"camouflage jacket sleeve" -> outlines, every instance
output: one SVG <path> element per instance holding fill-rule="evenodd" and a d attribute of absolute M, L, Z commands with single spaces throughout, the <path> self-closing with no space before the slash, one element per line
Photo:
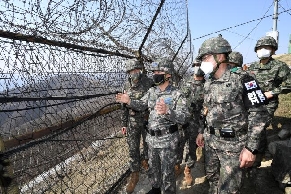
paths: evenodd
<path fill-rule="evenodd" d="M 122 113 L 121 116 L 122 127 L 127 127 L 129 114 L 129 109 L 124 105 L 126 104 L 121 104 Z M 125 83 L 123 87 L 122 92 L 127 91 L 127 90 L 129 86 L 129 82 L 128 81 L 126 82 Z"/>
<path fill-rule="evenodd" d="M 127 107 L 123 106 L 122 109 L 122 113 L 121 117 L 122 127 L 127 127 L 128 123 L 129 109 Z"/>
<path fill-rule="evenodd" d="M 205 114 L 204 116 L 202 111 L 204 111 L 202 108 L 201 112 L 201 115 L 198 121 L 197 121 L 199 124 L 198 133 L 203 134 L 206 126 L 206 121 Z"/>
<path fill-rule="evenodd" d="M 187 80 L 185 79 L 181 80 L 181 81 L 179 85 L 179 88 L 182 93 L 184 96 L 184 97 L 188 97 L 190 94 L 190 88 L 187 84 Z"/>
<path fill-rule="evenodd" d="M 254 109 L 249 109 L 248 122 L 248 130 L 247 137 L 248 137 L 247 141 L 246 146 L 252 149 L 253 150 L 258 149 L 259 145 L 260 137 L 261 132 L 263 131 L 268 120 L 269 119 L 268 114 L 267 108 L 263 105 L 262 107 Z"/>
<path fill-rule="evenodd" d="M 245 108 L 247 112 L 248 110 L 248 124 L 247 139 L 246 146 L 252 149 L 253 150 L 258 149 L 260 139 L 260 135 L 261 133 L 264 129 L 266 124 L 269 117 L 268 114 L 267 107 L 264 103 L 260 103 L 256 105 L 258 106 L 246 106 Z M 259 86 L 260 85 L 254 84 L 258 87 L 254 88 L 256 92 L 261 91 L 261 93 L 263 93 Z M 242 83 L 243 87 L 246 87 L 246 83 Z M 244 77 L 248 75 L 249 77 L 250 75 L 245 73 Z M 265 96 L 262 100 L 266 100 Z M 252 80 L 255 80 L 257 84 L 258 82 L 254 79 Z M 249 83 L 251 82 L 246 82 Z"/>
<path fill-rule="evenodd" d="M 187 77 L 180 82 L 179 89 L 184 97 L 186 98 L 187 103 L 186 105 L 189 109 L 190 114 L 192 114 L 194 110 L 192 105 L 196 103 L 196 99 L 193 98 L 193 93 L 194 91 L 196 96 L 196 94 L 199 95 L 195 92 L 197 92 L 193 87 L 193 78 L 191 77 Z M 196 82 L 195 80 L 194 82 Z"/>
<path fill-rule="evenodd" d="M 252 149 L 253 150 L 258 149 L 260 139 L 260 135 L 261 133 L 264 129 L 266 124 L 269 117 L 267 106 L 266 107 L 265 103 L 261 103 L 256 106 L 246 107 L 245 107 L 248 112 L 248 125 L 247 138 L 246 146 Z M 261 91 L 262 94 L 264 92 L 261 90 L 259 85 L 257 85 L 256 92 Z M 255 83 L 258 83 L 257 80 L 253 79 L 257 82 Z M 245 83 L 243 83 L 244 86 L 242 87 L 245 87 Z M 263 99 L 266 100 L 265 96 Z"/>
<path fill-rule="evenodd" d="M 131 104 L 126 106 L 130 108 L 131 108 L 137 111 L 144 111 L 148 109 L 148 100 L 151 93 L 154 92 L 154 88 L 153 87 L 149 89 L 143 97 L 139 100 L 135 99 L 136 100 L 131 99 L 130 103 Z"/>
<path fill-rule="evenodd" d="M 278 82 L 275 87 L 272 91 L 275 95 L 279 95 L 287 84 L 289 88 L 291 81 L 290 69 L 287 65 L 286 63 L 279 61 L 281 64 L 282 62 L 282 64 L 278 72 L 278 73 L 277 77 L 276 82 Z M 277 59 L 276 62 L 278 62 L 278 61 Z"/>
<path fill-rule="evenodd" d="M 287 76 L 286 80 L 281 84 L 280 89 L 280 93 L 282 94 L 286 94 L 291 92 L 291 74 L 290 72 Z"/>
<path fill-rule="evenodd" d="M 195 122 L 198 123 L 199 129 L 198 127 L 198 132 L 202 134 L 203 134 L 205 125 L 205 117 L 202 117 L 203 110 L 200 110 L 204 108 L 202 108 L 198 111 L 196 110 L 200 108 L 197 107 L 200 106 L 202 107 L 203 101 L 203 97 L 201 98 L 201 102 L 198 103 L 198 97 L 196 97 L 200 95 L 201 92 L 203 95 L 203 91 L 204 90 L 201 91 L 197 90 L 198 86 L 198 84 L 201 85 L 202 89 L 203 89 L 203 83 L 202 81 L 194 81 L 196 89 L 193 89 L 193 85 L 191 88 L 191 82 L 188 80 L 194 79 L 191 77 L 189 77 L 184 79 L 181 81 L 180 88 L 180 90 L 186 99 L 187 103 L 186 107 L 187 106 L 189 111 L 190 117 L 189 119 L 194 119 Z M 194 92 L 196 96 L 194 100 L 192 96 L 191 98 L 191 93 L 192 93 Z M 199 117 L 195 116 L 198 115 L 196 114 L 201 115 L 198 120 L 196 119 Z"/>

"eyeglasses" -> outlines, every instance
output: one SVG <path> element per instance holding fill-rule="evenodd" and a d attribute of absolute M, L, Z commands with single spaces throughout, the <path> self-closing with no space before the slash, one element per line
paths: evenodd
<path fill-rule="evenodd" d="M 207 55 L 206 55 L 202 57 L 202 61 L 207 61 L 208 60 L 210 56 L 211 56 L 213 55 L 209 54 Z"/>

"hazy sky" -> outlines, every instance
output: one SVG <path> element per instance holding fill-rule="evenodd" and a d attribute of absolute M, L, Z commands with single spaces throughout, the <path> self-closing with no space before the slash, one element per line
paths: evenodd
<path fill-rule="evenodd" d="M 193 43 L 195 47 L 195 53 L 197 54 L 199 48 L 206 39 L 216 36 L 220 33 L 224 38 L 228 40 L 234 50 L 242 53 L 244 57 L 244 63 L 248 63 L 257 60 L 256 54 L 254 51 L 254 47 L 258 39 L 266 35 L 266 32 L 273 31 L 274 0 L 196 0 L 188 0 L 189 12 L 189 20 Z M 291 0 L 279 0 L 278 13 L 279 13 L 277 25 L 277 30 L 279 33 L 279 47 L 276 54 L 288 53 L 289 40 L 291 35 Z M 230 29 L 215 33 L 213 33 L 227 28 L 231 28 Z M 210 34 L 212 35 L 205 36 L 205 35 Z M 264 18 L 261 21 L 260 18 Z"/>

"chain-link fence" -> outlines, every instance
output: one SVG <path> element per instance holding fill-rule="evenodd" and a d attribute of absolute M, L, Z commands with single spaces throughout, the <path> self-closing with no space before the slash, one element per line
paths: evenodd
<path fill-rule="evenodd" d="M 121 112 L 119 104 L 115 103 L 115 94 L 121 89 L 126 76 L 124 70 L 124 60 L 131 58 L 136 58 L 143 61 L 145 66 L 157 57 L 170 57 L 174 62 L 178 78 L 184 74 L 192 61 L 192 47 L 188 28 L 187 7 L 187 1 L 183 0 L 167 1 L 144 0 L 140 1 L 124 0 L 78 0 L 74 1 L 66 0 L 55 1 L 29 0 L 24 1 L 12 0 L 2 0 L 0 4 L 0 115 L 1 149 L 0 180 L 2 193 L 14 193 L 19 187 L 20 193 L 104 193 L 108 192 L 117 185 L 128 170 L 128 163 L 126 138 L 120 134 L 121 125 L 120 118 Z"/>

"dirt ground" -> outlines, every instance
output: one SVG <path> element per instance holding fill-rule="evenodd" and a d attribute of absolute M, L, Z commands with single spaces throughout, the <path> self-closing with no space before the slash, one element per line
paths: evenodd
<path fill-rule="evenodd" d="M 272 158 L 268 157 L 268 153 L 267 156 L 262 163 L 261 167 L 257 168 L 257 172 L 255 177 L 248 173 L 247 172 L 247 177 L 244 178 L 245 182 L 242 189 L 242 194 L 284 194 L 283 190 L 279 188 L 279 184 L 275 180 L 271 172 L 271 166 Z M 177 194 L 207 194 L 209 186 L 205 178 L 204 163 L 203 158 L 202 149 L 197 149 L 197 154 L 198 158 L 194 168 L 192 171 L 192 175 L 194 179 L 193 183 L 189 188 L 183 184 L 183 173 L 178 177 L 176 182 L 177 186 Z M 142 172 L 141 175 L 140 180 L 138 184 L 135 189 L 134 194 L 144 194 L 148 192 L 151 188 L 149 181 L 145 172 Z M 119 192 L 121 194 L 125 194 L 126 182 L 129 180 L 125 180 L 123 185 Z"/>

